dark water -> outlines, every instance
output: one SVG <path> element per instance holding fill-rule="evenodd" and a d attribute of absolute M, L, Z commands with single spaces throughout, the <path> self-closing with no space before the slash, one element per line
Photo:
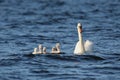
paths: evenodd
<path fill-rule="evenodd" d="M 0 0 L 0 80 L 120 80 L 120 0 Z M 77 33 L 76 26 L 79 21 L 83 24 L 83 32 L 84 40 L 91 40 L 94 44 L 94 48 L 93 52 L 81 56 L 77 56 L 73 55 L 73 51 L 76 43 L 78 39 Z M 35 56 L 31 54 L 34 48 L 40 44 L 47 46 L 47 51 L 50 51 L 52 46 L 54 46 L 56 42 L 60 42 L 62 46 L 61 45 L 62 50 L 66 54 L 56 55 L 37 55 Z"/>

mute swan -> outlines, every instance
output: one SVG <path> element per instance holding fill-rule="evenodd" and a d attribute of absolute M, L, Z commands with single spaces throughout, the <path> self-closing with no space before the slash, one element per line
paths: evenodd
<path fill-rule="evenodd" d="M 59 54 L 61 52 L 60 49 L 60 43 L 56 43 L 56 48 Z"/>
<path fill-rule="evenodd" d="M 60 43 L 56 43 L 56 46 L 52 48 L 51 54 L 52 53 L 60 54 L 58 53 L 62 52 L 60 50 Z"/>
<path fill-rule="evenodd" d="M 78 32 L 78 36 L 79 40 L 76 45 L 74 50 L 74 54 L 78 55 L 82 55 L 83 53 L 91 50 L 92 42 L 88 40 L 87 40 L 84 45 L 83 41 L 82 32 L 82 27 L 81 23 L 78 23 L 77 28 Z"/>
<path fill-rule="evenodd" d="M 48 53 L 46 51 L 46 47 L 43 47 L 43 54 L 44 54 Z"/>
<path fill-rule="evenodd" d="M 38 47 L 38 52 L 36 53 L 41 54 L 43 53 L 43 46 L 40 44 Z"/>
<path fill-rule="evenodd" d="M 37 48 L 34 48 L 34 52 L 31 54 L 36 54 L 37 52 Z"/>

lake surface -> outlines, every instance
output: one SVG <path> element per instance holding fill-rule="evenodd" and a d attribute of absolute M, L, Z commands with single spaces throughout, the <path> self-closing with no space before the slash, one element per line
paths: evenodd
<path fill-rule="evenodd" d="M 0 0 L 0 80 L 120 80 L 120 0 Z M 73 54 L 74 48 L 78 40 L 77 29 L 76 27 L 78 22 L 81 22 L 83 27 L 83 35 L 84 41 L 89 40 L 94 43 L 94 47 L 93 52 L 87 53 L 84 55 L 78 56 Z M 58 42 L 61 44 L 62 53 L 63 52 L 66 54 L 54 55 L 50 54 L 44 55 L 32 55 L 33 49 L 40 44 L 47 47 L 47 51 L 50 52 L 52 47 Z"/>

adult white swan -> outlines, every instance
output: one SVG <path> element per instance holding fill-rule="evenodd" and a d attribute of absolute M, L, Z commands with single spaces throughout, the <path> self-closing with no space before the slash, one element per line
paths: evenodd
<path fill-rule="evenodd" d="M 74 54 L 79 55 L 81 55 L 85 52 L 91 51 L 92 45 L 93 43 L 91 41 L 87 40 L 85 41 L 87 42 L 83 43 L 82 31 L 82 27 L 81 23 L 78 23 L 77 28 L 78 32 L 78 36 L 79 40 L 76 45 L 74 50 Z"/>

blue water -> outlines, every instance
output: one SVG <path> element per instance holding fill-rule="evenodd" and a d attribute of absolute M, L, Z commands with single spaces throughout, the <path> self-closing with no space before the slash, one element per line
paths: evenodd
<path fill-rule="evenodd" d="M 120 80 L 120 0 L 0 0 L 0 80 Z M 73 52 L 75 45 L 78 40 L 77 29 L 76 27 L 78 22 L 81 22 L 83 26 L 83 34 L 84 40 L 89 40 L 94 43 L 94 47 L 93 52 L 85 54 L 86 55 L 78 56 L 74 55 Z M 60 42 L 62 51 L 66 54 L 54 55 L 50 54 L 44 55 L 32 55 L 33 49 L 41 44 L 47 47 L 47 51 L 50 52 L 51 48 L 58 42 Z"/>

